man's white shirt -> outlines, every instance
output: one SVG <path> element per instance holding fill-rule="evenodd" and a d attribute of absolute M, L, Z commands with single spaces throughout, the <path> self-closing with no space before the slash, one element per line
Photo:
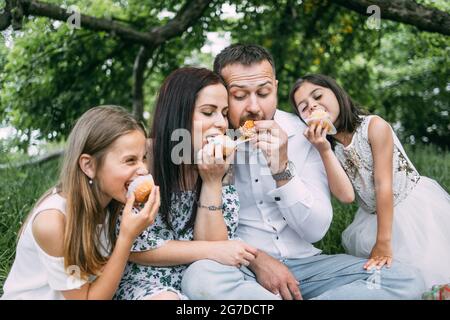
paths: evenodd
<path fill-rule="evenodd" d="M 237 231 L 237 236 L 249 244 L 264 251 L 277 259 L 309 257 L 322 252 L 311 244 L 323 238 L 329 228 L 332 218 L 332 209 L 330 199 L 330 194 L 325 169 L 322 161 L 318 152 L 303 135 L 306 126 L 296 115 L 277 110 L 273 118 L 288 135 L 288 159 L 294 163 L 296 170 L 296 175 L 286 184 L 277 189 L 275 181 L 272 177 L 264 155 L 260 150 L 256 150 L 247 143 L 239 145 L 236 152 L 235 183 L 239 195 L 240 203 L 239 223 Z"/>

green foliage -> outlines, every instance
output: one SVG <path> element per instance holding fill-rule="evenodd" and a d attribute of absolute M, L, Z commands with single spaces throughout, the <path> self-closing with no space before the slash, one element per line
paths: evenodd
<path fill-rule="evenodd" d="M 378 78 L 374 86 L 379 98 L 376 110 L 391 122 L 400 121 L 404 125 L 399 129 L 404 142 L 415 142 L 409 137 L 414 136 L 416 140 L 420 139 L 425 143 L 430 142 L 442 146 L 450 146 L 449 124 L 450 78 L 449 66 L 450 62 L 450 42 L 448 37 L 429 33 L 421 33 L 409 26 L 401 25 L 395 27 L 398 33 L 391 33 L 384 36 L 380 50 L 380 56 L 384 57 L 384 63 L 374 67 Z"/>
<path fill-rule="evenodd" d="M 4 122 L 17 128 L 21 136 L 30 136 L 32 131 L 38 129 L 41 134 L 41 138 L 49 141 L 62 139 L 68 134 L 74 121 L 86 110 L 96 105 L 109 104 L 123 105 L 131 110 L 132 72 L 133 65 L 139 46 L 128 43 L 103 32 L 94 32 L 82 29 L 70 29 L 66 23 L 54 23 L 44 18 L 34 18 L 25 24 L 22 31 L 14 34 L 14 47 L 9 50 L 2 44 L 0 48 L 0 114 Z M 216 28 L 217 16 L 220 12 L 212 8 L 190 28 L 179 37 L 165 43 L 157 49 L 149 64 L 145 89 L 147 106 L 152 106 L 157 92 L 164 78 L 173 70 L 183 65 L 190 53 L 204 44 L 207 28 Z M 83 13 L 120 21 L 147 32 L 150 28 L 164 25 L 170 19 L 164 15 L 158 16 L 162 11 L 167 14 L 179 12 L 181 2 L 169 1 L 154 1 L 150 2 L 101 0 L 93 2 L 89 1 L 51 1 L 58 4 L 76 4 Z M 21 147 L 26 148 L 29 139 L 25 139 Z"/>
<path fill-rule="evenodd" d="M 432 143 L 445 147 L 450 146 L 449 105 L 450 98 L 449 37 L 440 34 L 423 32 L 411 26 L 382 19 L 381 30 L 369 29 L 367 18 L 327 1 L 311 0 L 280 0 L 268 3 L 262 0 L 215 0 L 196 23 L 182 34 L 158 47 L 149 62 L 145 77 L 145 111 L 151 113 L 157 92 L 163 80 L 170 72 L 186 63 L 211 67 L 212 57 L 200 52 L 208 32 L 229 32 L 233 42 L 258 43 L 268 48 L 274 55 L 279 86 L 280 109 L 291 110 L 287 99 L 291 86 L 297 78 L 308 73 L 323 73 L 334 77 L 365 109 L 378 114 L 394 124 L 402 141 Z M 87 109 L 99 104 L 119 104 L 129 108 L 132 100 L 132 68 L 139 46 L 125 42 L 109 34 L 81 29 L 70 30 L 65 23 L 54 23 L 47 19 L 34 17 L 24 24 L 22 31 L 13 33 L 14 45 L 10 50 L 0 43 L 0 123 L 12 125 L 18 129 L 21 136 L 19 146 L 25 149 L 34 129 L 38 129 L 43 140 L 59 140 L 66 136 L 74 120 Z M 143 31 L 166 24 L 186 2 L 167 0 L 144 1 L 132 0 L 69 1 L 51 0 L 56 4 L 76 4 L 84 13 L 125 23 Z M 423 0 L 418 3 L 450 12 L 450 4 L 445 0 Z M 222 4 L 235 5 L 238 16 L 221 18 Z"/>
<path fill-rule="evenodd" d="M 131 89 L 130 76 L 133 63 L 133 56 L 130 48 L 103 33 L 93 33 L 83 30 L 70 30 L 64 23 L 56 29 L 47 19 L 36 19 L 31 23 L 23 35 L 15 39 L 14 47 L 9 53 L 2 80 L 1 106 L 6 112 L 6 121 L 26 133 L 38 128 L 46 140 L 54 140 L 68 134 L 75 119 L 92 106 L 104 104 L 129 104 Z"/>
<path fill-rule="evenodd" d="M 0 186 L 0 288 L 0 296 L 3 292 L 3 285 L 12 263 L 15 255 L 15 248 L 17 243 L 19 230 L 26 217 L 34 205 L 36 200 L 48 189 L 57 182 L 58 170 L 58 161 L 52 161 L 41 166 L 16 169 L 0 169 L 0 175 L 2 183 Z"/>
<path fill-rule="evenodd" d="M 402 141 L 413 143 L 420 141 L 424 143 L 430 142 L 445 147 L 450 146 L 450 120 L 449 116 L 450 86 L 449 57 L 450 43 L 449 38 L 443 35 L 418 31 L 415 27 L 385 20 L 382 21 L 380 30 L 369 28 L 366 17 L 325 1 L 313 0 L 278 0 L 275 10 L 263 0 L 234 1 L 243 18 L 236 21 L 228 26 L 235 42 L 256 43 L 267 47 L 274 56 L 279 84 L 279 94 L 280 108 L 292 111 L 287 99 L 291 88 L 296 79 L 309 73 L 322 73 L 334 77 L 349 94 L 367 111 L 378 114 L 395 124 Z M 450 12 L 450 5 L 446 1 L 421 1 L 426 5 Z"/>

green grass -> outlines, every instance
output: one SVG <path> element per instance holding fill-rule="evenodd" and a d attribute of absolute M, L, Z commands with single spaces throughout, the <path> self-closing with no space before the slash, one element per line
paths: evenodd
<path fill-rule="evenodd" d="M 3 294 L 3 284 L 6 278 L 14 258 L 18 232 L 23 221 L 34 205 L 35 201 L 49 188 L 56 182 L 59 174 L 58 163 L 55 160 L 36 167 L 23 168 L 19 170 L 15 169 L 8 169 L 0 170 L 0 274 L 0 295 Z"/>
<path fill-rule="evenodd" d="M 22 222 L 40 195 L 56 182 L 58 175 L 58 161 L 52 161 L 40 166 L 18 169 L 10 169 L 0 170 L 0 226 L 0 296 L 3 292 L 3 285 L 14 259 L 17 234 Z M 439 151 L 435 146 L 419 146 L 414 149 L 408 149 L 407 151 L 411 159 L 421 174 L 437 180 L 448 192 L 450 185 L 450 152 Z M 357 208 L 357 204 L 343 205 L 333 199 L 334 216 L 330 229 L 324 238 L 315 245 L 320 248 L 326 253 L 331 254 L 344 252 L 340 238 L 342 232 L 351 221 Z"/>

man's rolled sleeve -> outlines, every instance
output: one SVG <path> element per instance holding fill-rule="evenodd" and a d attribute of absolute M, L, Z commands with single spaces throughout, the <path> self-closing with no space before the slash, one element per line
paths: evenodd
<path fill-rule="evenodd" d="M 332 217 L 332 210 L 329 191 L 326 174 L 321 159 L 313 150 L 308 158 L 301 178 L 297 175 L 286 184 L 281 187 L 271 190 L 268 194 L 278 206 L 282 214 L 288 225 L 307 241 L 311 243 L 319 241 L 326 233 L 331 223 Z"/>

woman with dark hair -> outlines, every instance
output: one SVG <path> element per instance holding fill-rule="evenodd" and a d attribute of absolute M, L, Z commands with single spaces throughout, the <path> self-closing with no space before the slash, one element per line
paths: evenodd
<path fill-rule="evenodd" d="M 161 191 L 161 203 L 160 212 L 153 225 L 141 234 L 134 243 L 128 264 L 116 295 L 116 299 L 185 299 L 180 290 L 182 275 L 188 264 L 201 259 L 210 259 L 226 265 L 235 266 L 248 265 L 255 257 L 257 250 L 238 240 L 233 240 L 238 220 L 239 202 L 237 192 L 233 185 L 225 183 L 230 172 L 230 164 L 233 154 L 225 157 L 220 146 L 208 142 L 210 138 L 224 134 L 228 126 L 227 114 L 228 110 L 228 98 L 226 89 L 220 77 L 208 69 L 187 67 L 178 69 L 167 77 L 160 90 L 154 113 L 149 152 L 150 171 Z"/>
<path fill-rule="evenodd" d="M 450 232 L 450 196 L 436 181 L 420 175 L 408 158 L 399 140 L 388 123 L 377 115 L 363 115 L 348 95 L 332 78 L 316 74 L 306 76 L 296 82 L 290 96 L 295 113 L 304 121 L 309 123 L 309 128 L 305 130 L 304 135 L 319 151 L 327 173 L 330 189 L 342 202 L 352 202 L 356 192 L 359 208 L 353 221 L 342 234 L 342 243 L 348 253 L 356 256 L 369 258 L 364 268 L 368 270 L 373 268 L 390 267 L 394 257 L 401 262 L 413 265 L 420 270 L 429 289 L 433 284 L 450 283 Z M 330 133 L 324 124 L 329 121 L 336 127 L 336 134 L 332 135 L 334 145 L 334 153 L 326 136 Z M 326 116 L 317 122 L 316 114 L 321 114 Z"/>

